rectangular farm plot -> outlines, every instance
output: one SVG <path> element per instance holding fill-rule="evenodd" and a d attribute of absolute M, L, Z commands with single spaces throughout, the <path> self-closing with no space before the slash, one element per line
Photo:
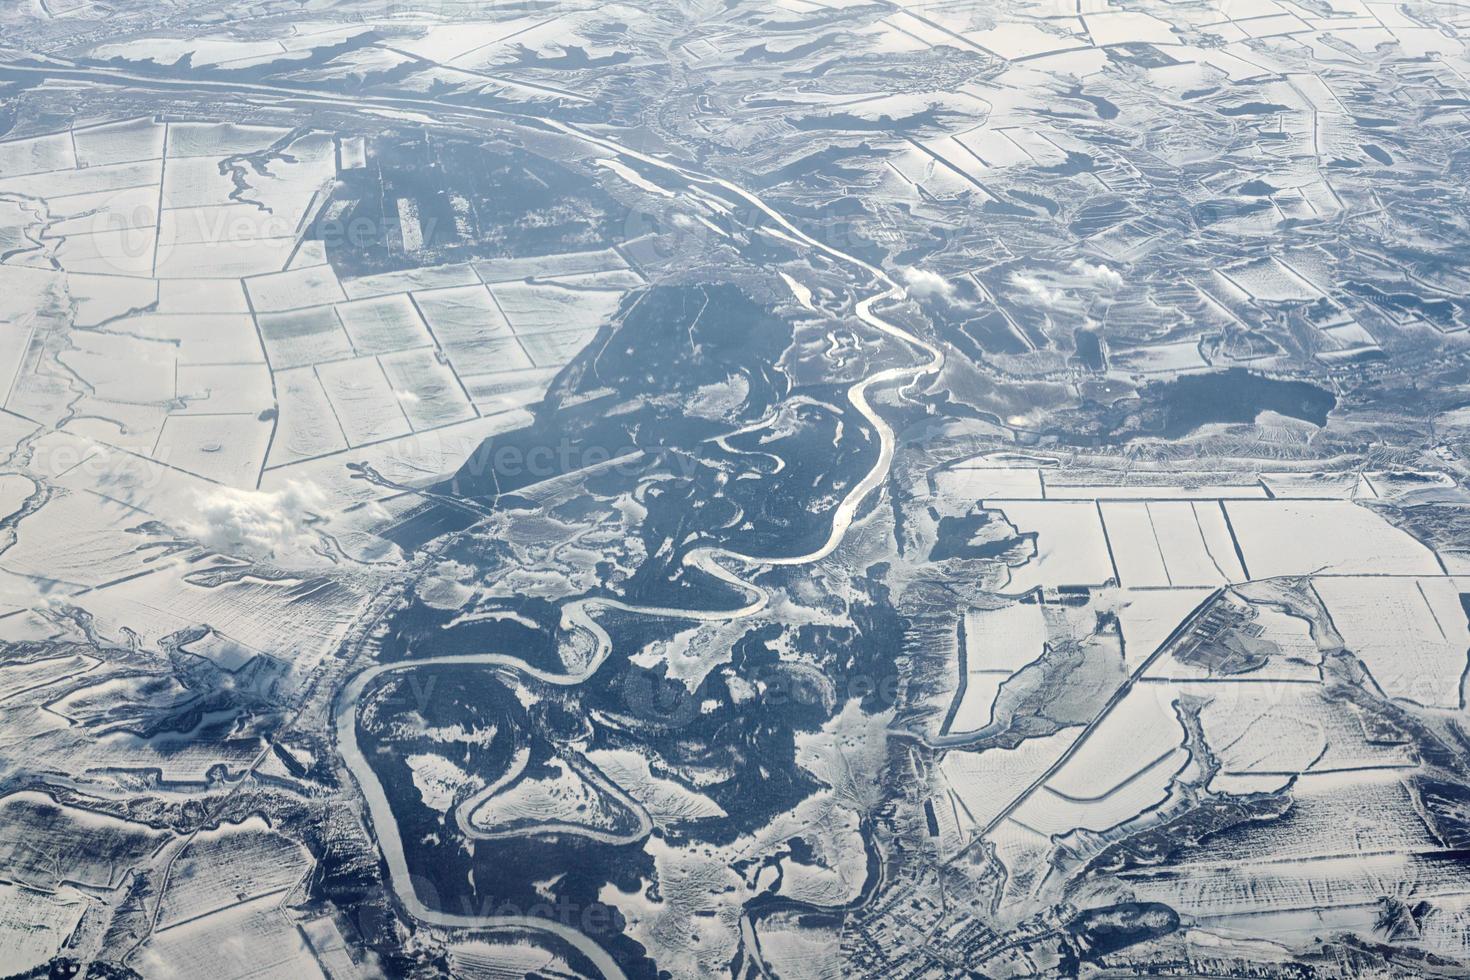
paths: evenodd
<path fill-rule="evenodd" d="M 986 467 L 982 468 L 954 467 L 935 473 L 935 485 L 943 495 L 962 501 L 982 501 L 990 499 L 1009 500 L 1018 499 L 1039 500 L 1044 497 L 1040 470 L 1033 468 Z"/>
<path fill-rule="evenodd" d="M 1211 586 L 1243 581 L 1246 577 L 1235 554 L 1234 541 L 1218 503 L 1198 501 L 1182 502 L 1152 502 L 1147 504 L 1170 575 L 1171 583 L 1176 586 Z"/>
<path fill-rule="evenodd" d="M 275 406 L 269 370 L 263 363 L 249 364 L 205 364 L 179 365 L 177 369 L 177 397 L 187 400 L 181 412 L 191 414 L 258 414 Z"/>
<path fill-rule="evenodd" d="M 129 336 L 97 332 L 78 332 L 71 349 L 62 352 L 57 359 L 87 380 L 92 395 L 97 399 L 133 404 L 161 404 L 176 397 L 176 367 L 175 356 L 169 345 Z"/>
<path fill-rule="evenodd" d="M 1314 498 L 1371 499 L 1376 495 L 1371 486 L 1362 475 L 1354 471 L 1332 473 L 1297 473 L 1261 474 L 1262 482 L 1275 498 Z"/>
<path fill-rule="evenodd" d="M 1037 779 L 1062 757 L 1077 737 L 1076 731 L 1064 731 L 1047 736 L 1027 739 L 1012 749 L 997 748 L 976 752 L 957 750 L 946 753 L 940 768 L 960 804 L 964 815 L 975 826 L 984 827 L 999 815 Z"/>
<path fill-rule="evenodd" d="M 376 354 L 432 345 L 433 341 L 412 302 L 405 293 L 337 304 L 337 312 L 357 352 L 363 354 Z"/>
<path fill-rule="evenodd" d="M 517 340 L 485 286 L 469 286 L 414 294 L 417 305 L 437 341 L 460 376 L 492 373 L 535 366 Z"/>
<path fill-rule="evenodd" d="M 34 968 L 44 968 L 46 963 L 60 953 L 64 944 L 74 933 L 91 900 L 86 895 L 68 888 L 53 892 L 41 891 L 0 882 L 0 933 L 7 937 L 3 966 L 16 975 L 24 975 Z"/>
<path fill-rule="evenodd" d="M 57 262 L 67 271 L 122 276 L 151 276 L 154 266 L 156 243 L 156 229 L 152 227 L 138 228 L 119 228 L 69 236 L 57 243 L 54 253 Z"/>
<path fill-rule="evenodd" d="M 1462 681 L 1466 671 L 1470 637 L 1461 591 L 1470 592 L 1470 579 L 1357 577 L 1323 578 L 1313 582 L 1348 650 L 1362 661 L 1385 694 L 1429 707 L 1456 709 L 1463 704 Z"/>
<path fill-rule="evenodd" d="M 73 324 L 77 327 L 96 327 L 103 322 L 152 306 L 159 301 L 158 283 L 150 278 L 124 278 L 108 276 L 89 276 L 82 274 L 69 274 L 66 278 L 66 293 L 73 305 Z M 15 274 L 8 272 L 8 277 Z"/>
<path fill-rule="evenodd" d="M 328 265 L 310 267 L 254 277 L 247 280 L 246 285 L 254 310 L 258 313 L 293 310 L 314 306 L 345 301 L 346 297 L 332 268 Z"/>
<path fill-rule="evenodd" d="M 317 369 L 323 388 L 350 445 L 356 446 L 406 434 L 412 431 L 392 386 L 375 357 L 365 357 L 319 365 Z"/>
<path fill-rule="evenodd" d="M 270 439 L 272 423 L 253 414 L 233 415 L 171 415 L 167 417 L 153 458 L 184 470 L 228 486 L 252 487 L 256 485 Z"/>
<path fill-rule="evenodd" d="M 78 165 L 82 167 L 92 167 L 159 158 L 163 155 L 165 126 L 146 116 L 135 119 L 75 129 L 72 134 Z"/>
<path fill-rule="evenodd" d="M 1283 575 L 1337 574 L 1404 574 L 1435 575 L 1442 571 L 1431 550 L 1366 507 L 1342 500 L 1225 501 L 1224 505 L 1250 577 L 1261 578 Z"/>
<path fill-rule="evenodd" d="M 70 131 L 0 142 L 0 173 L 9 176 L 20 176 L 74 168 L 77 164 L 72 145 Z"/>
<path fill-rule="evenodd" d="M 1105 502 L 1100 504 L 1122 584 L 1129 586 L 1167 586 L 1170 582 L 1146 504 L 1140 503 Z"/>
<path fill-rule="evenodd" d="M 1094 485 L 1064 484 L 1048 481 L 1046 487 L 1046 499 L 1141 500 L 1207 500 L 1212 502 L 1221 498 L 1265 499 L 1268 495 L 1260 484 L 1229 485 Z"/>
<path fill-rule="evenodd" d="M 1144 374 L 1201 370 L 1209 366 L 1200 353 L 1198 343 L 1194 341 L 1184 341 L 1158 345 L 1120 349 L 1110 349 L 1109 356 L 1110 363 L 1117 369 L 1132 373 Z"/>
<path fill-rule="evenodd" d="M 1111 501 L 1100 504 L 1122 584 L 1135 587 L 1165 587 L 1215 586 L 1242 581 L 1246 577 L 1235 554 L 1234 544 L 1218 504 L 1212 501 L 1157 501 L 1121 502 Z"/>
<path fill-rule="evenodd" d="M 982 670 L 1011 673 L 1033 662 L 1041 656 L 1048 636 L 1047 627 L 1039 602 L 1021 601 L 994 609 L 969 609 L 964 616 L 966 663 L 971 672 Z"/>
<path fill-rule="evenodd" d="M 140 972 L 148 976 L 201 977 L 207 976 L 293 978 L 319 980 L 325 977 L 303 936 L 280 908 L 281 896 L 274 895 L 252 900 L 155 931 L 138 950 L 133 961 Z"/>
<path fill-rule="evenodd" d="M 346 279 L 342 283 L 345 292 L 353 300 L 404 292 L 421 292 L 458 287 L 479 285 L 480 281 L 472 267 L 466 263 L 440 266 L 429 266 Z"/>
<path fill-rule="evenodd" d="M 1018 501 L 1005 503 L 1000 509 L 1020 534 L 1035 534 L 1037 554 L 1027 563 L 1011 570 L 1011 582 L 1005 591 L 1010 594 L 1018 594 L 1040 586 L 1067 586 L 1100 585 L 1113 578 L 1115 574 L 1097 505 L 1089 501 Z"/>
<path fill-rule="evenodd" d="M 158 188 L 162 167 L 162 160 L 148 160 L 130 163 L 16 176 L 0 168 L 0 191 L 35 197 L 49 198 L 103 192 L 114 192 L 146 185 Z"/>
<path fill-rule="evenodd" d="M 542 279 L 628 269 L 627 264 L 614 249 L 525 258 L 500 258 L 478 261 L 473 264 L 480 277 L 487 283 L 510 282 L 534 277 Z"/>
<path fill-rule="evenodd" d="M 349 357 L 354 353 L 350 340 L 332 307 L 325 306 L 295 312 L 272 314 L 259 314 L 256 319 L 271 366 L 275 370 L 302 366 Z"/>
<path fill-rule="evenodd" d="M 423 348 L 385 355 L 380 358 L 383 370 L 414 430 L 420 431 L 472 417 L 475 412 L 452 370 L 438 359 L 432 349 Z"/>
<path fill-rule="evenodd" d="M 230 123 L 176 122 L 168 126 L 166 152 L 172 166 L 174 158 L 205 157 L 214 160 L 267 148 L 289 133 L 288 129 Z"/>
<path fill-rule="evenodd" d="M 541 399 L 557 373 L 557 368 L 502 372 L 471 376 L 460 376 L 476 406 L 484 414 L 488 415 L 521 408 Z"/>
<path fill-rule="evenodd" d="M 179 363 L 264 363 L 265 359 L 255 321 L 247 314 L 143 314 L 114 322 L 111 329 L 134 336 L 172 342 Z"/>
<path fill-rule="evenodd" d="M 156 312 L 160 314 L 222 314 L 229 313 L 248 314 L 250 310 L 242 284 L 238 282 L 224 282 L 210 278 L 191 279 L 183 278 L 173 278 L 158 282 L 158 304 Z"/>
<path fill-rule="evenodd" d="M 267 465 L 273 467 L 330 454 L 347 448 L 346 439 L 316 372 L 308 366 L 276 372 L 275 377 L 277 392 L 279 418 Z"/>
<path fill-rule="evenodd" d="M 160 243 L 165 246 L 243 240 L 286 236 L 291 229 L 280 230 L 274 222 L 271 215 L 252 203 L 233 203 L 191 207 L 177 207 L 163 211 L 160 216 Z"/>
<path fill-rule="evenodd" d="M 212 241 L 160 247 L 154 274 L 162 281 L 176 278 L 230 280 L 273 272 L 286 264 L 295 245 L 294 239 L 285 237 Z"/>
<path fill-rule="evenodd" d="M 551 332 L 518 337 L 520 344 L 527 355 L 537 367 L 555 367 L 569 363 L 596 335 L 596 329 Z"/>
<path fill-rule="evenodd" d="M 310 867 L 310 856 L 301 845 L 272 831 L 261 816 L 253 816 L 238 824 L 226 824 L 197 833 L 175 861 L 159 906 L 158 929 L 166 929 L 197 917 L 231 907 L 254 898 L 279 893 L 294 885 Z"/>
<path fill-rule="evenodd" d="M 157 186 L 150 184 L 138 187 L 48 198 L 47 205 L 50 219 L 45 226 L 44 238 L 57 238 L 100 231 L 155 227 L 159 219 Z"/>
<path fill-rule="evenodd" d="M 562 286 L 554 283 L 531 283 L 519 282 L 492 285 L 490 290 L 504 315 L 519 336 L 547 332 L 574 330 L 594 330 L 612 317 L 621 303 L 625 291 Z"/>
<path fill-rule="evenodd" d="M 165 209 L 189 208 L 233 204 L 231 197 L 235 190 L 234 179 L 227 169 L 223 171 L 219 158 L 168 159 L 163 166 L 163 180 L 162 201 Z"/>

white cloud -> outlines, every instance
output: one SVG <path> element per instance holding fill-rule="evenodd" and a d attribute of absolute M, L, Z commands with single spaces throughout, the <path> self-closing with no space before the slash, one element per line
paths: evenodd
<path fill-rule="evenodd" d="M 269 491 L 221 487 L 197 498 L 198 513 L 184 524 L 186 531 L 203 545 L 215 551 L 244 557 L 267 558 L 309 548 L 316 540 L 309 528 L 309 520 L 325 506 L 326 499 L 321 490 L 311 483 L 293 482 L 279 490 Z"/>
<path fill-rule="evenodd" d="M 1097 287 L 1111 290 L 1120 288 L 1123 284 L 1123 275 L 1103 264 L 1091 264 L 1084 260 L 1078 258 L 1071 266 L 1073 272 Z"/>
<path fill-rule="evenodd" d="M 954 286 L 937 273 L 912 267 L 905 267 L 900 270 L 900 274 L 910 294 L 917 298 L 936 298 L 949 299 L 954 293 Z"/>
<path fill-rule="evenodd" d="M 1059 289 L 1049 286 L 1036 277 L 1021 273 L 1014 273 L 1011 277 L 1012 284 L 1026 292 L 1031 298 L 1041 305 L 1047 307 L 1056 307 L 1064 301 L 1064 292 Z"/>

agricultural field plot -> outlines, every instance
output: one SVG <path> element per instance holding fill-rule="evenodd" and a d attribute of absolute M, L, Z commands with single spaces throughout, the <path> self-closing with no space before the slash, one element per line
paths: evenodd
<path fill-rule="evenodd" d="M 328 400 L 350 446 L 359 446 L 406 434 L 412 429 L 399 403 L 399 398 L 377 358 L 365 357 L 348 360 L 340 360 L 318 365 L 316 371 Z"/>
<path fill-rule="evenodd" d="M 1041 500 L 1045 495 L 1040 469 L 1003 467 L 967 468 L 956 466 L 937 473 L 933 478 L 937 492 L 958 501 L 982 503 L 997 500 Z"/>
<path fill-rule="evenodd" d="M 0 701 L 7 701 L 35 690 L 43 689 L 60 680 L 77 677 L 97 667 L 101 661 L 83 654 L 72 654 L 9 662 L 0 665 L 0 687 L 5 693 L 0 696 Z"/>
<path fill-rule="evenodd" d="M 555 368 L 529 368 L 463 376 L 461 380 L 474 404 L 487 416 L 532 405 L 542 397 L 559 370 Z M 513 360 L 522 353 L 517 347 L 511 358 Z"/>
<path fill-rule="evenodd" d="M 1040 603 L 1032 598 L 993 609 L 970 609 L 965 613 L 964 628 L 965 656 L 972 672 L 982 671 L 1012 673 L 1037 659 L 1049 638 L 1048 625 Z"/>
<path fill-rule="evenodd" d="M 1194 340 L 1174 343 L 1118 349 L 1109 348 L 1109 365 L 1117 370 L 1139 375 L 1158 374 L 1174 374 L 1186 372 L 1207 370 L 1210 366 L 1200 351 L 1200 344 Z"/>
<path fill-rule="evenodd" d="M 1443 572 L 1433 553 L 1408 534 L 1396 528 L 1369 509 L 1348 501 L 1333 500 L 1319 501 L 1271 500 L 1267 501 L 1228 501 L 1223 504 L 1250 577 L 1263 578 L 1284 575 L 1362 574 L 1373 575 L 1435 575 Z"/>
<path fill-rule="evenodd" d="M 609 319 L 619 306 L 623 294 L 621 289 L 598 289 L 578 283 L 574 286 L 539 281 L 495 284 L 488 287 L 496 303 L 517 335 L 522 337 L 555 331 L 576 330 L 591 332 Z"/>
<path fill-rule="evenodd" d="M 341 282 L 345 293 L 353 300 L 384 297 L 394 294 L 423 292 L 483 284 L 474 266 L 467 263 L 425 266 L 370 275 L 343 278 Z"/>
<path fill-rule="evenodd" d="M 152 455 L 157 460 L 218 484 L 234 487 L 251 487 L 257 483 L 272 431 L 271 421 L 258 414 L 208 416 L 191 414 L 173 414 L 165 419 Z"/>
<path fill-rule="evenodd" d="M 1122 588 L 1114 594 L 1113 610 L 1119 621 L 1127 665 L 1131 671 L 1140 669 L 1202 605 L 1214 596 L 1214 590 L 1202 588 L 1138 589 Z"/>
<path fill-rule="evenodd" d="M 380 354 L 433 345 L 433 341 L 415 307 L 407 294 L 399 293 L 338 304 L 336 311 L 351 341 L 353 349 L 361 354 Z"/>
<path fill-rule="evenodd" d="M 414 300 L 441 348 L 460 374 L 469 375 L 531 366 L 515 340 L 515 335 L 489 290 L 482 284 L 414 293 Z"/>
<path fill-rule="evenodd" d="M 1313 583 L 1347 649 L 1366 666 L 1376 685 L 1389 697 L 1404 699 L 1428 707 L 1455 710 L 1465 707 L 1464 681 L 1470 666 L 1470 629 L 1467 625 L 1470 579 L 1438 577 L 1320 577 Z"/>
<path fill-rule="evenodd" d="M 246 487 L 257 484 L 276 409 L 270 378 L 251 366 L 265 361 L 251 303 L 268 309 L 310 289 L 293 278 L 279 286 L 269 273 L 279 272 L 296 246 L 300 224 L 319 185 L 332 176 L 331 141 L 307 135 L 275 148 L 287 130 L 137 118 L 82 128 L 71 134 L 0 143 L 3 153 L 34 165 L 6 171 L 6 181 L 44 174 L 47 180 L 30 191 L 59 203 L 45 212 L 56 237 L 39 239 L 53 267 L 45 283 L 56 302 L 75 296 L 76 323 L 96 325 L 57 358 L 85 387 L 74 429 L 107 445 L 149 456 L 211 481 Z M 46 416 L 56 409 L 34 402 L 26 387 L 45 383 L 29 376 L 11 390 L 10 407 Z M 279 324 L 272 343 L 293 337 L 292 324 Z M 260 154 L 249 168 L 229 162 L 246 154 Z M 8 253 L 6 263 L 27 261 L 30 251 Z M 74 158 L 54 149 L 75 139 Z M 34 346 L 30 358 L 45 356 Z"/>
<path fill-rule="evenodd" d="M 1335 473 L 1287 473 L 1264 473 L 1260 476 L 1263 484 L 1273 498 L 1307 498 L 1374 499 L 1378 494 L 1364 475 L 1357 472 Z"/>
<path fill-rule="evenodd" d="M 1174 713 L 1171 701 L 1149 687 L 1141 686 L 1131 691 L 1098 726 L 1074 743 L 1072 754 L 1039 788 L 1028 792 L 1010 816 L 1014 821 L 1052 838 L 1079 830 L 1104 831 L 1135 818 L 1168 799 L 1170 783 L 1191 762 L 1191 754 L 1184 746 L 1185 732 Z"/>
<path fill-rule="evenodd" d="M 336 273 L 330 265 L 316 265 L 303 268 L 274 272 L 244 279 L 251 302 L 251 308 L 258 314 L 297 310 L 344 301 L 346 297 Z"/>
<path fill-rule="evenodd" d="M 168 977 L 215 976 L 223 978 L 269 977 L 274 978 L 325 978 L 308 942 L 284 911 L 279 908 L 280 896 L 268 896 L 182 921 L 170 927 L 156 930 L 132 959 L 149 976 Z"/>
<path fill-rule="evenodd" d="M 94 587 L 136 571 L 143 557 L 138 549 L 146 543 L 133 529 L 150 518 L 147 512 L 88 490 L 68 490 L 54 495 L 31 519 L 21 523 L 14 545 L 7 551 L 5 567 L 8 575 L 30 581 L 39 594 L 55 589 L 65 592 L 81 587 Z"/>
<path fill-rule="evenodd" d="M 1403 892 L 1434 904 L 1438 898 L 1461 895 L 1469 883 L 1463 869 L 1450 862 L 1405 854 L 1377 856 L 1352 855 L 1331 859 L 1227 868 L 1218 866 L 1126 874 L 1127 885 L 1142 900 L 1162 901 L 1198 919 L 1204 928 L 1238 934 L 1261 935 L 1288 942 L 1325 930 L 1360 928 L 1365 916 L 1374 913 L 1384 881 L 1395 882 Z M 1273 928 L 1272 920 L 1280 916 L 1281 923 Z M 1309 913 L 1294 918 L 1290 912 Z"/>
<path fill-rule="evenodd" d="M 1254 499 L 1268 497 L 1266 489 L 1259 484 L 1230 485 L 1208 483 L 1208 475 L 1201 475 L 1202 482 L 1191 485 L 1150 484 L 1096 485 L 1060 482 L 1055 476 L 1046 482 L 1045 491 L 1046 499 L 1086 499 L 1102 501 L 1135 501 L 1158 502 L 1181 501 L 1216 501 L 1222 499 L 1247 498 Z"/>
<path fill-rule="evenodd" d="M 414 431 L 425 431 L 474 417 L 476 412 L 459 380 L 450 367 L 437 358 L 431 350 L 420 349 L 399 352 L 379 357 L 380 364 Z"/>
<path fill-rule="evenodd" d="M 144 825 L 60 805 L 48 795 L 37 792 L 20 792 L 0 798 L 0 851 L 7 880 L 35 889 L 52 890 L 66 882 L 103 890 L 117 887 L 131 868 L 172 840 L 172 835 Z"/>
<path fill-rule="evenodd" d="M 346 436 L 338 422 L 317 372 L 308 366 L 275 372 L 274 377 L 279 414 L 279 422 L 266 464 L 267 469 L 309 459 L 327 456 L 347 448 Z"/>
<path fill-rule="evenodd" d="M 295 887 L 311 866 L 310 856 L 300 844 L 271 831 L 263 819 L 257 816 L 239 824 L 228 824 L 196 834 L 173 862 L 159 909 L 159 928 L 164 928 Z"/>
<path fill-rule="evenodd" d="M 1109 785 L 1100 780 L 1091 781 L 1087 787 L 1088 795 L 1076 796 L 1056 790 L 1049 784 L 1030 794 L 1010 815 L 1009 820 L 1049 837 L 1063 836 L 1079 831 L 1103 832 L 1119 826 L 1162 804 L 1168 799 L 1171 782 L 1190 762 L 1188 751 L 1177 749 L 1150 761 L 1137 771 L 1128 773 L 1116 783 Z"/>
<path fill-rule="evenodd" d="M 1170 697 L 1161 697 L 1147 686 L 1140 685 L 1130 690 L 1097 727 L 1092 730 L 1065 762 L 1042 786 L 1052 794 L 1074 801 L 1092 801 L 1104 799 L 1163 760 L 1179 763 L 1178 752 L 1184 748 L 1186 733 Z"/>
<path fill-rule="evenodd" d="M 1236 554 L 1234 540 L 1220 504 L 1216 501 L 1150 501 L 1141 503 L 1107 502 L 1100 505 L 1122 583 L 1127 586 L 1180 587 L 1216 586 L 1244 580 L 1245 575 Z"/>
<path fill-rule="evenodd" d="M 6 882 L 0 882 L 0 930 L 8 938 L 0 952 L 0 968 L 15 976 L 43 967 L 57 955 L 66 940 L 72 935 L 88 906 L 87 896 L 68 888 L 52 891 L 44 891 Z"/>
<path fill-rule="evenodd" d="M 273 580 L 244 577 L 237 581 L 227 578 L 220 584 L 188 580 L 190 569 L 176 564 L 149 576 L 120 581 L 76 599 L 110 634 L 126 625 L 137 633 L 141 642 L 157 643 L 162 638 L 203 623 L 248 647 L 283 657 L 304 673 L 309 671 L 318 658 L 333 648 L 351 624 L 368 585 L 361 582 L 341 582 L 307 572 Z M 159 596 L 170 596 L 167 608 L 159 608 Z"/>
<path fill-rule="evenodd" d="M 507 283 L 525 280 L 548 281 L 567 279 L 574 281 L 599 274 L 637 277 L 621 254 L 615 248 L 590 251 L 558 254 L 521 259 L 511 258 L 482 260 L 474 263 L 474 269 L 480 280 L 488 284 Z"/>
<path fill-rule="evenodd" d="M 985 828 L 1065 754 L 1076 738 L 1076 732 L 1060 732 L 1047 737 L 1027 740 L 1013 749 L 996 748 L 976 753 L 957 751 L 948 752 L 940 766 L 965 827 Z"/>
<path fill-rule="evenodd" d="M 1096 586 L 1116 578 L 1104 527 L 1096 504 L 1090 501 L 1008 501 L 996 506 L 1022 535 L 1035 535 L 1036 557 L 1025 565 L 1013 570 L 1006 590 L 1008 594 L 1019 595 L 1040 586 Z"/>
<path fill-rule="evenodd" d="M 280 371 L 338 360 L 353 355 L 353 345 L 335 309 L 330 306 L 320 306 L 282 313 L 263 313 L 256 316 L 261 338 L 273 371 Z"/>

